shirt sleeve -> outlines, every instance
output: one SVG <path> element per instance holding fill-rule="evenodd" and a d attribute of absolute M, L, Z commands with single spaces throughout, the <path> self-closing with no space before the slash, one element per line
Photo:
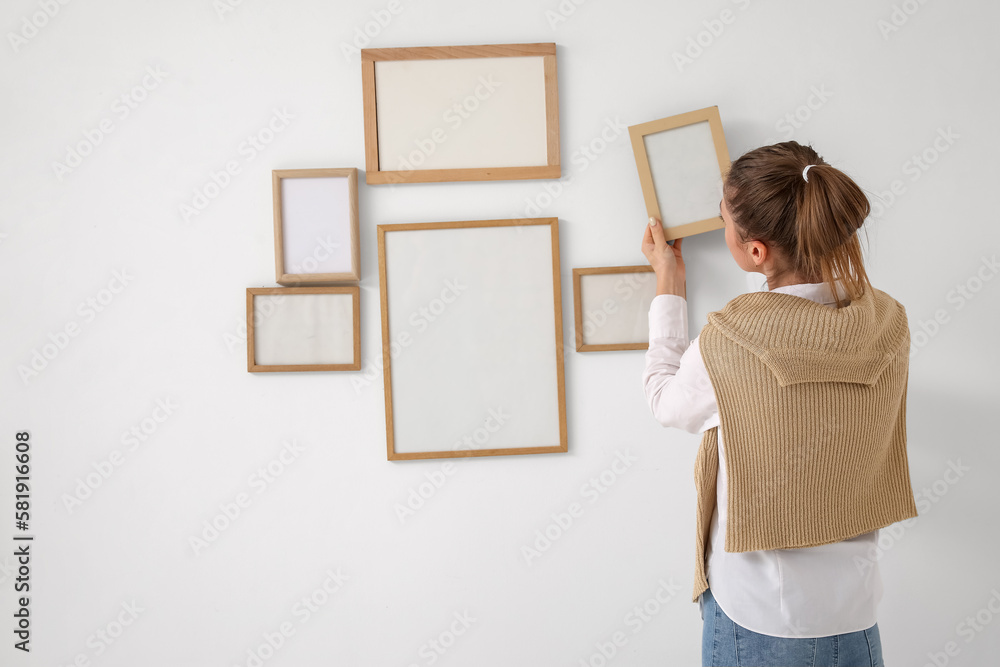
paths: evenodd
<path fill-rule="evenodd" d="M 698 345 L 698 337 L 689 342 L 686 298 L 676 295 L 657 295 L 651 302 L 649 313 L 649 346 L 645 356 L 645 367 L 643 375 L 644 390 L 653 416 L 665 427 L 675 427 L 691 433 L 698 433 L 718 425 L 718 408 L 714 391 Z"/>

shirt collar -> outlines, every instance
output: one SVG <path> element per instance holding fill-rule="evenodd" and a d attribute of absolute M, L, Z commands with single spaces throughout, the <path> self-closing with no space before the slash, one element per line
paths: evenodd
<path fill-rule="evenodd" d="M 783 286 L 766 291 L 789 294 L 805 298 L 815 302 L 831 305 L 837 303 L 829 286 L 825 281 L 818 283 L 801 283 Z M 838 282 L 838 291 L 842 300 L 846 300 L 846 293 L 842 284 Z"/>

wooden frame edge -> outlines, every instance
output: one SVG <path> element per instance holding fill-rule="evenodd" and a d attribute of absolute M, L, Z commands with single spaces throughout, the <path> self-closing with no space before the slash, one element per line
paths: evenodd
<path fill-rule="evenodd" d="M 629 133 L 635 159 L 638 176 L 643 197 L 648 216 L 658 218 L 662 223 L 662 218 L 655 193 L 655 187 L 652 182 L 651 169 L 642 134 L 633 126 L 629 126 Z"/>
<path fill-rule="evenodd" d="M 721 116 L 717 106 L 712 106 L 709 115 L 709 124 L 715 146 L 717 159 L 719 164 L 720 172 L 724 181 L 727 176 L 731 166 L 731 159 L 728 150 L 728 145 L 725 138 L 724 129 L 721 122 Z"/>
<path fill-rule="evenodd" d="M 547 157 L 547 165 L 550 169 L 554 168 L 556 172 L 554 176 L 541 176 L 541 178 L 560 178 L 561 176 L 558 88 L 557 64 L 555 50 L 553 47 L 553 54 L 543 56 L 543 63 L 545 94 Z"/>
<path fill-rule="evenodd" d="M 580 352 L 593 352 L 616 351 L 625 351 L 648 350 L 648 341 L 647 343 L 594 345 L 585 345 L 578 350 Z"/>
<path fill-rule="evenodd" d="M 500 448 L 476 450 L 447 450 L 427 452 L 397 453 L 389 453 L 388 461 L 419 460 L 449 458 L 463 458 L 506 455 L 564 453 L 568 451 L 564 445 L 557 446 L 544 446 L 509 448 Z"/>
<path fill-rule="evenodd" d="M 555 338 L 557 369 L 557 397 L 559 416 L 560 444 L 556 451 L 564 452 L 568 451 L 568 441 L 565 392 L 564 343 L 562 312 L 562 300 L 561 277 L 560 254 L 558 228 L 558 218 L 551 218 L 551 233 L 555 322 Z"/>
<path fill-rule="evenodd" d="M 383 383 L 385 411 L 386 443 L 388 460 L 395 460 L 391 380 L 391 346 L 388 316 L 387 291 L 387 271 L 385 249 L 385 232 L 394 230 L 385 225 L 377 225 L 377 255 L 379 267 L 379 286 L 382 341 Z"/>
<path fill-rule="evenodd" d="M 272 198 L 274 234 L 275 270 L 276 279 L 280 284 L 280 279 L 284 272 L 284 260 L 283 251 L 284 247 L 283 236 L 283 204 L 281 188 L 281 180 L 282 178 L 277 170 L 272 170 Z"/>
<path fill-rule="evenodd" d="M 255 363 L 255 336 L 253 318 L 253 302 L 254 294 L 251 290 L 254 288 L 246 288 L 246 303 L 247 309 L 246 322 L 247 336 L 246 334 L 247 344 L 247 368 L 248 372 L 256 372 L 257 367 Z"/>
<path fill-rule="evenodd" d="M 475 220 L 445 221 L 409 223 L 392 223 L 376 225 L 379 231 L 402 231 L 426 229 L 447 229 L 470 228 L 502 226 L 525 226 L 550 225 L 559 220 L 555 217 L 547 217 L 543 218 L 506 218 L 482 220 Z"/>
<path fill-rule="evenodd" d="M 368 48 L 361 49 L 361 62 L 442 59 L 464 59 L 494 57 L 538 56 L 555 55 L 557 45 L 553 42 L 542 42 L 540 43 L 523 43 L 467 45 L 410 47 Z"/>
<path fill-rule="evenodd" d="M 582 317 L 581 282 L 579 269 L 572 269 L 572 281 L 574 305 L 574 328 L 575 348 L 577 352 L 581 351 L 584 344 L 582 326 L 583 326 Z"/>
<path fill-rule="evenodd" d="M 370 174 L 379 173 L 379 162 L 377 136 L 377 113 L 375 89 L 375 73 L 374 60 L 365 56 L 367 49 L 362 49 L 361 56 L 363 131 L 364 137 L 365 159 L 366 183 L 373 184 Z"/>
<path fill-rule="evenodd" d="M 331 273 L 327 274 L 283 274 L 277 278 L 276 282 L 280 285 L 287 287 L 308 286 L 335 286 L 350 283 L 358 282 L 359 276 L 353 273 Z"/>
<path fill-rule="evenodd" d="M 360 235 L 359 220 L 359 208 L 358 177 L 357 168 L 351 167 L 348 174 L 350 228 L 351 260 L 352 272 L 354 276 L 353 280 L 361 281 L 361 273 Z"/>
<path fill-rule="evenodd" d="M 366 183 L 371 185 L 420 183 L 484 181 L 550 179 L 561 178 L 561 165 L 551 165 L 524 167 L 437 169 L 402 171 L 386 171 L 366 172 Z"/>

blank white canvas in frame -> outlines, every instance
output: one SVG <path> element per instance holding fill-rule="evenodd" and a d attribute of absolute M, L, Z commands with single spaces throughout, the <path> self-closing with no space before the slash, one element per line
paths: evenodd
<path fill-rule="evenodd" d="M 375 61 L 375 68 L 379 166 L 380 170 L 443 169 L 536 166 L 547 165 L 547 140 L 544 65 L 544 56 L 425 60 Z"/>
<path fill-rule="evenodd" d="M 704 220 L 719 216 L 719 203 L 722 197 L 722 176 L 709 122 L 702 121 L 695 123 L 646 135 L 643 139 L 662 222 L 671 227 Z"/>
<path fill-rule="evenodd" d="M 394 451 L 400 453 L 454 450 L 496 414 L 503 416 L 503 425 L 476 447 L 485 449 L 560 446 L 560 430 L 551 226 L 529 225 L 386 231 L 385 248 L 389 341 L 398 341 L 405 332 L 412 340 L 402 353 L 390 357 Z"/>
<path fill-rule="evenodd" d="M 280 180 L 281 193 L 283 247 L 283 258 L 285 273 L 294 274 L 335 273 L 348 273 L 352 271 L 351 254 L 351 214 L 349 181 L 347 177 L 285 177 Z"/>
<path fill-rule="evenodd" d="M 656 278 L 653 272 L 586 274 L 580 275 L 580 294 L 584 336 L 582 341 L 586 345 L 606 345 L 644 343 L 649 340 L 648 313 L 651 302 L 656 294 Z"/>
<path fill-rule="evenodd" d="M 274 310 L 268 315 L 257 311 L 258 296 L 254 298 L 254 347 L 255 363 L 262 366 L 285 365 L 349 364 L 354 362 L 353 294 L 349 293 L 332 294 L 284 294 L 280 300 L 272 298 L 266 301 Z"/>

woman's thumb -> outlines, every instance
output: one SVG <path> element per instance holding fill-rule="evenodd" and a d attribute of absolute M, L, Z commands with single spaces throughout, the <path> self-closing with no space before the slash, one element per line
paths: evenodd
<path fill-rule="evenodd" d="M 665 243 L 663 228 L 659 220 L 654 217 L 650 217 L 649 223 L 652 230 L 652 235 L 657 246 Z"/>

